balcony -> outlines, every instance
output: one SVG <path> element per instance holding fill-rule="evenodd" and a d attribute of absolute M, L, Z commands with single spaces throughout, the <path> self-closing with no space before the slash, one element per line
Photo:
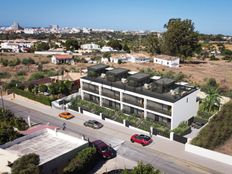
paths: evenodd
<path fill-rule="evenodd" d="M 171 107 L 170 110 L 165 110 L 161 108 L 150 105 L 147 105 L 147 109 L 148 109 L 152 111 L 160 113 L 171 116 Z"/>
<path fill-rule="evenodd" d="M 83 90 L 88 91 L 94 93 L 99 94 L 99 90 L 97 86 L 83 85 L 82 88 Z"/>
<path fill-rule="evenodd" d="M 113 99 L 120 100 L 120 93 L 115 91 L 107 90 L 103 89 L 102 92 L 102 96 L 108 97 Z"/>
<path fill-rule="evenodd" d="M 130 95 L 124 94 L 123 97 L 123 102 L 138 106 L 143 108 L 144 106 L 144 99 L 137 97 L 132 96 Z"/>

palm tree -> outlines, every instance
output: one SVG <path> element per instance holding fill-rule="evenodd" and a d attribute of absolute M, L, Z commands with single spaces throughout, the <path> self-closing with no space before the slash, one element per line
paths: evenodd
<path fill-rule="evenodd" d="M 219 109 L 220 105 L 220 99 L 221 97 L 218 92 L 218 88 L 209 88 L 207 94 L 208 94 L 204 100 L 203 101 L 203 109 L 206 111 L 210 112 L 216 110 L 214 109 Z"/>

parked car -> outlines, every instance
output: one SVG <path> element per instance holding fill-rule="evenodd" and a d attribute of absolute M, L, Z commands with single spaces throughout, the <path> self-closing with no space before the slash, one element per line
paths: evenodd
<path fill-rule="evenodd" d="M 95 120 L 89 120 L 85 122 L 84 121 L 84 126 L 89 127 L 96 129 L 99 129 L 103 127 L 103 124 Z"/>
<path fill-rule="evenodd" d="M 151 139 L 152 138 L 146 135 L 142 134 L 138 135 L 140 134 L 134 134 L 133 136 L 132 134 L 130 141 L 131 139 L 132 144 L 133 143 L 135 142 L 140 144 L 144 146 L 149 145 L 151 143 L 152 143 L 153 140 Z"/>
<path fill-rule="evenodd" d="M 96 140 L 92 142 L 93 145 L 96 149 L 99 154 L 102 158 L 107 159 L 114 158 L 116 156 L 116 152 L 113 148 L 102 141 L 100 140 Z"/>
<path fill-rule="evenodd" d="M 66 119 L 70 119 L 74 117 L 71 113 L 67 112 L 63 112 L 59 114 L 59 117 L 62 118 Z"/>

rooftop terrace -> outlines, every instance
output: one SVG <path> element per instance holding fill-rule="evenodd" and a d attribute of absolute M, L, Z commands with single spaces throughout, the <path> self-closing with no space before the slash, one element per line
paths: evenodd
<path fill-rule="evenodd" d="M 184 85 L 177 83 L 172 79 L 166 78 L 152 78 L 149 74 L 141 73 L 134 73 L 132 74 L 128 71 L 126 80 L 124 75 L 124 77 L 120 77 L 120 73 L 116 73 L 117 72 L 121 71 L 121 69 L 115 68 L 117 69 L 113 69 L 109 70 L 105 69 L 104 73 L 108 73 L 115 72 L 115 73 L 111 73 L 118 77 L 111 77 L 116 80 L 114 81 L 110 80 L 99 74 L 96 76 L 87 76 L 81 78 L 84 79 L 103 84 L 121 89 L 126 90 L 140 94 L 171 102 L 173 103 L 179 100 L 189 94 L 197 90 L 197 88 L 193 86 L 188 85 Z M 91 67 L 89 68 L 91 68 L 95 66 L 99 66 L 100 65 L 95 65 Z"/>

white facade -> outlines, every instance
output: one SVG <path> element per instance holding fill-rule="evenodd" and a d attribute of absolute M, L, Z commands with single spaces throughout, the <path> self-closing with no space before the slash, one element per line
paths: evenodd
<path fill-rule="evenodd" d="M 128 54 L 127 55 L 116 57 L 112 57 L 111 56 L 110 61 L 114 63 L 118 63 L 120 61 L 123 63 L 127 62 L 136 63 L 143 63 L 150 62 L 151 60 L 150 58 L 143 56 L 135 56 Z"/>
<path fill-rule="evenodd" d="M 117 51 L 115 50 L 111 47 L 107 46 L 104 46 L 101 48 L 101 52 L 110 52 Z"/>
<path fill-rule="evenodd" d="M 90 44 L 85 44 L 81 45 L 81 49 L 86 50 L 100 50 L 100 46 L 96 44 L 92 43 Z"/>
<path fill-rule="evenodd" d="M 180 62 L 180 58 L 176 57 L 164 56 L 160 57 L 162 56 L 156 56 L 154 59 L 154 63 L 170 67 L 175 67 L 175 68 L 179 67 Z"/>
<path fill-rule="evenodd" d="M 64 64 L 62 63 L 66 64 L 64 63 L 69 64 L 74 64 L 74 60 L 73 60 L 72 56 L 66 55 L 53 55 L 51 58 L 51 63 L 56 64 Z"/>
<path fill-rule="evenodd" d="M 198 109 L 199 104 L 196 99 L 197 99 L 197 96 L 198 90 L 197 90 L 182 98 L 175 102 L 171 102 L 148 96 L 118 88 L 95 82 L 81 78 L 80 80 L 81 90 L 81 96 L 83 100 L 85 94 L 89 94 L 100 98 L 100 106 L 102 106 L 102 103 L 103 99 L 106 99 L 113 102 L 120 104 L 120 109 L 123 110 L 125 106 L 129 106 L 140 110 L 144 113 L 144 118 L 147 118 L 148 113 L 157 115 L 159 117 L 159 121 L 161 120 L 165 120 L 165 122 L 170 122 L 170 128 L 173 129 L 177 127 L 181 122 L 186 121 L 187 121 L 194 116 L 196 116 Z M 165 105 L 171 108 L 170 113 L 171 114 L 161 113 L 162 112 L 147 109 L 147 103 L 148 101 L 157 103 Z M 123 102 L 123 98 L 126 94 L 136 97 L 138 97 L 144 100 L 144 106 L 142 107 L 132 104 L 125 102 Z M 120 93 L 120 100 L 113 99 L 102 95 L 102 89 L 104 88 L 109 89 Z M 95 91 L 99 94 L 97 94 L 83 89 L 83 83 L 85 83 L 98 86 L 99 87 L 99 91 Z"/>

